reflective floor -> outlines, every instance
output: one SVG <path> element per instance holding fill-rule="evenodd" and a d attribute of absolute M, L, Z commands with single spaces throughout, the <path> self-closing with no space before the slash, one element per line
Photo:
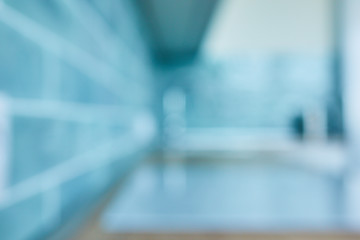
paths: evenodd
<path fill-rule="evenodd" d="M 157 158 L 147 162 L 138 168 L 111 203 L 102 216 L 102 226 L 106 231 L 114 233 L 127 233 L 191 232 L 286 231 L 290 230 L 313 231 L 327 231 L 341 228 L 343 206 L 341 176 L 283 159 L 277 155 L 256 155 L 235 153 L 220 157 L 213 154 L 192 156 L 172 155 Z"/>

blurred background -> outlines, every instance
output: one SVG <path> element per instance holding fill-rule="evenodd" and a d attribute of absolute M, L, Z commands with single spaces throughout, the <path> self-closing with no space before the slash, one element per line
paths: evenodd
<path fill-rule="evenodd" d="M 138 239 L 214 239 L 218 240 L 255 239 L 360 239 L 360 1 L 353 0 L 24 0 L 0 0 L 0 240 L 57 239 L 91 240 Z"/>

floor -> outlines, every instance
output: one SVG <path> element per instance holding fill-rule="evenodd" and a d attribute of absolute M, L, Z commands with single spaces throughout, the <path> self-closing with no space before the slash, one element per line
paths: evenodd
<path fill-rule="evenodd" d="M 161 233 L 153 234 L 155 233 L 113 233 L 105 232 L 100 226 L 98 218 L 94 218 L 91 222 L 86 225 L 72 240 L 360 240 L 360 234 L 339 232 L 323 232 L 315 233 L 297 232 L 275 233 L 236 233 L 238 234 L 211 233 Z"/>
<path fill-rule="evenodd" d="M 105 208 L 98 211 L 76 236 L 74 240 L 85 240 L 100 239 L 104 240 L 121 239 L 131 240 L 154 239 L 211 239 L 223 240 L 244 239 L 289 239 L 293 240 L 302 239 L 360 239 L 360 235 L 346 231 L 342 227 L 342 191 L 339 177 L 289 161 L 281 161 L 279 156 L 267 156 L 263 158 L 258 155 L 254 156 L 240 154 L 219 158 L 213 155 L 203 156 L 186 156 L 173 154 L 162 158 L 157 158 L 145 163 L 139 167 Z"/>

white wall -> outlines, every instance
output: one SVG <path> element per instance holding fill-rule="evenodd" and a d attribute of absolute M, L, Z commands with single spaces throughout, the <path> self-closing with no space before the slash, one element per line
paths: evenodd
<path fill-rule="evenodd" d="M 345 0 L 344 37 L 344 60 L 345 66 L 344 72 L 345 106 L 345 118 L 349 147 L 349 174 L 346 180 L 347 193 L 348 195 L 347 201 L 350 220 L 360 228 L 360 146 L 360 13 L 360 1 L 356 0 Z"/>
<path fill-rule="evenodd" d="M 0 200 L 3 196 L 6 188 L 8 184 L 8 173 L 9 169 L 8 168 L 9 156 L 10 134 L 10 119 L 9 115 L 8 102 L 6 98 L 4 96 L 0 95 Z"/>
<path fill-rule="evenodd" d="M 344 43 L 345 63 L 344 67 L 345 87 L 344 85 L 345 93 L 345 118 L 349 137 L 354 144 L 360 143 L 360 13 L 360 1 L 356 0 L 346 0 L 345 9 L 345 34 Z M 360 157 L 360 147 L 358 148 L 354 146 L 355 155 Z"/>

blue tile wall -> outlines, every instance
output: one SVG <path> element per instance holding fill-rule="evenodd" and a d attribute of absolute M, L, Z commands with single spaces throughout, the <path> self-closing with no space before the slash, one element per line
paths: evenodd
<path fill-rule="evenodd" d="M 295 55 L 274 55 L 259 56 L 240 56 L 224 59 L 201 58 L 195 63 L 175 71 L 171 68 L 165 75 L 165 89 L 177 86 L 184 89 L 187 98 L 186 113 L 186 126 L 190 128 L 212 127 L 255 128 L 277 128 L 281 129 L 290 128 L 293 118 L 304 111 L 320 107 L 325 111 L 330 99 L 330 94 L 332 83 L 331 57 L 327 56 Z"/>
<path fill-rule="evenodd" d="M 109 149 L 127 150 L 127 146 L 117 142 L 133 131 L 134 117 L 146 113 L 153 114 L 154 103 L 153 70 L 146 38 L 142 30 L 133 1 L 129 0 L 115 1 L 90 0 L 86 1 L 36 0 L 32 1 L 20 0 L 6 0 L 0 10 L 0 93 L 6 95 L 9 99 L 11 126 L 11 156 L 9 160 L 8 192 L 27 184 L 26 191 L 20 191 L 20 198 L 15 194 L 14 201 L 6 199 L 5 204 L 0 201 L 0 240 L 40 239 L 53 230 L 57 228 L 75 213 L 100 196 L 116 180 L 127 172 L 147 150 L 151 140 L 144 145 L 134 141 L 134 152 L 124 156 L 117 156 L 117 152 Z M 107 144 L 111 144 L 112 148 L 105 148 L 104 152 L 106 164 L 96 163 L 91 171 L 86 171 L 63 182 L 57 183 L 38 181 L 38 186 L 48 186 L 32 194 L 33 180 L 73 160 Z M 93 164 L 94 158 L 84 158 L 84 166 Z"/>
<path fill-rule="evenodd" d="M 43 204 L 41 196 L 36 196 L 28 199 L 18 204 L 1 211 L 0 220 L 1 220 L 0 229 L 2 239 L 26 239 L 37 231 L 43 220 L 42 217 Z"/>
<path fill-rule="evenodd" d="M 0 50 L 0 63 L 1 61 L 0 70 L 1 77 L 0 86 L 1 90 L 14 97 L 36 98 L 41 94 L 42 74 L 41 66 L 42 62 L 41 50 L 37 45 L 32 42 L 30 42 L 20 36 L 17 32 L 0 22 L 1 41 Z"/>

